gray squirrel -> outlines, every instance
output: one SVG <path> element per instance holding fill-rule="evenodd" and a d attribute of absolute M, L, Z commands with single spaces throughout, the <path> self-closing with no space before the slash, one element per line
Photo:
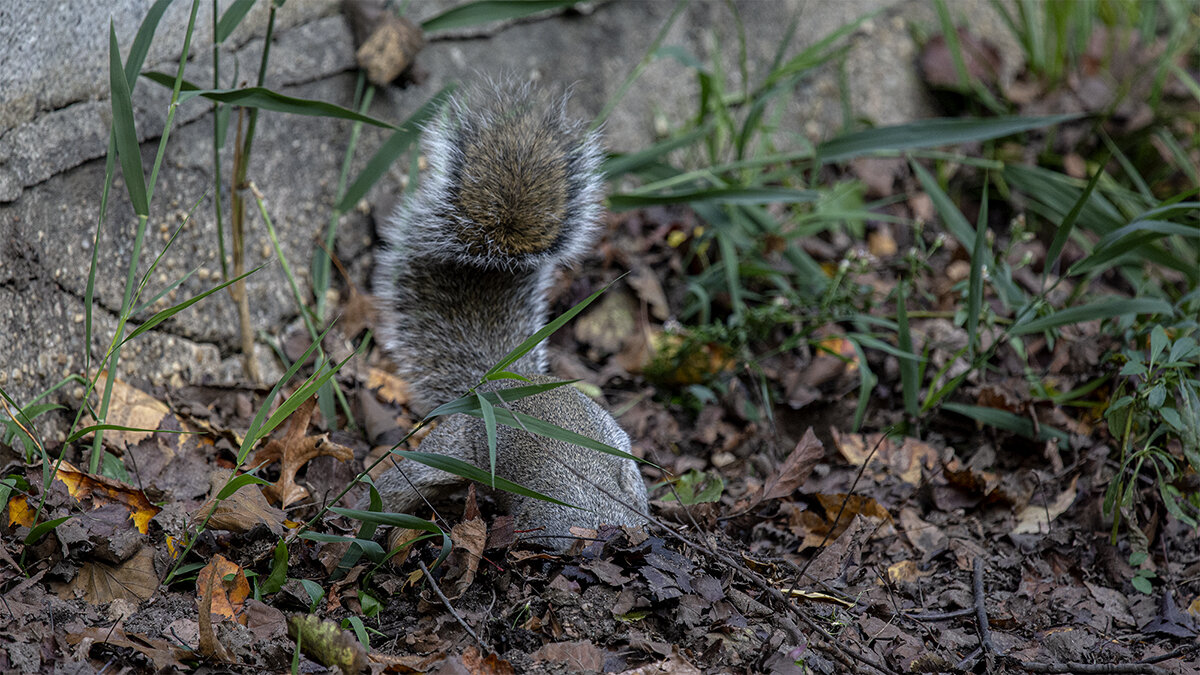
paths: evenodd
<path fill-rule="evenodd" d="M 602 157 L 598 135 L 565 115 L 566 96 L 555 100 L 526 86 L 495 85 L 454 100 L 424 131 L 422 144 L 429 165 L 415 194 L 408 195 L 380 233 L 384 245 L 378 252 L 373 284 L 380 305 L 379 340 L 410 385 L 411 407 L 421 416 L 475 387 L 486 371 L 547 322 L 547 294 L 557 268 L 578 262 L 598 234 L 603 186 L 599 168 Z M 497 428 L 496 475 L 580 508 L 572 508 L 498 491 L 499 504 L 514 516 L 516 529 L 541 546 L 562 552 L 572 544 L 571 526 L 643 525 L 648 508 L 646 488 L 635 462 L 502 425 Z M 628 452 L 631 441 L 609 413 L 574 387 L 563 386 L 504 405 Z M 467 483 L 466 479 L 411 461 L 403 461 L 376 481 L 386 511 L 406 513 Z M 460 413 L 441 420 L 420 445 L 420 450 L 453 457 L 487 470 L 490 464 L 484 421 Z M 536 383 L 549 382 L 545 351 L 540 344 L 509 368 Z M 510 380 L 490 383 L 478 391 L 490 391 L 528 383 Z"/>

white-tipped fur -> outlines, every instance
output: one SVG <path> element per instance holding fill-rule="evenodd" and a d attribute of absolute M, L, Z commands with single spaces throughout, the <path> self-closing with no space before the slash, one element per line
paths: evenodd
<path fill-rule="evenodd" d="M 594 240 L 602 217 L 599 137 L 565 115 L 565 97 L 553 102 L 522 87 L 494 87 L 457 100 L 425 129 L 423 146 L 429 165 L 418 190 L 407 198 L 384 227 L 373 284 L 380 303 L 379 339 L 410 385 L 412 407 L 421 415 L 476 386 L 484 372 L 545 323 L 548 293 L 557 267 L 580 261 Z M 601 524 L 644 525 L 648 494 L 635 462 L 505 426 L 496 430 L 495 474 L 578 508 L 502 493 L 497 495 L 499 504 L 514 516 L 519 530 L 540 531 L 541 544 L 562 551 L 571 543 L 571 526 L 594 528 Z M 569 385 L 511 402 L 505 406 L 629 452 L 630 439 L 603 407 Z M 406 512 L 467 482 L 459 476 L 412 462 L 403 462 L 376 481 L 387 511 Z M 460 459 L 481 468 L 488 466 L 490 453 L 484 422 L 465 415 L 454 415 L 442 421 L 421 443 L 422 450 Z M 545 354 L 540 345 L 510 367 L 536 383 L 547 383 Z M 480 390 L 493 392 L 504 385 L 490 381 Z"/>
<path fill-rule="evenodd" d="M 456 98 L 424 129 L 422 145 L 428 166 L 415 193 L 410 193 L 380 231 L 384 245 L 378 252 L 373 287 L 382 304 L 379 338 L 410 383 L 418 410 L 427 410 L 467 391 L 492 364 L 544 324 L 547 310 L 545 298 L 557 267 L 577 263 L 596 239 L 602 215 L 603 182 L 599 172 L 602 156 L 599 135 L 566 115 L 566 96 L 554 100 L 523 87 L 503 83 Z M 553 143 L 533 144 L 539 153 L 562 150 L 567 199 L 563 219 L 543 225 L 557 228 L 558 235 L 546 250 L 514 255 L 498 249 L 486 231 L 455 206 L 480 181 L 465 173 L 464 147 L 484 130 L 495 128 L 516 116 L 523 120 L 522 131 L 552 139 Z M 545 373 L 545 351 L 539 346 L 514 366 L 521 372 Z M 469 231 L 488 243 L 471 247 L 459 236 Z"/>

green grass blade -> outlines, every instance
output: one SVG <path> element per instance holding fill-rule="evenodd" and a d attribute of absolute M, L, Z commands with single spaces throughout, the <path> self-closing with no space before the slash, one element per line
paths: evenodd
<path fill-rule="evenodd" d="M 910 164 L 922 187 L 930 197 L 945 227 L 963 246 L 965 250 L 975 251 L 976 229 L 971 226 L 952 199 L 940 186 L 937 181 L 920 163 L 910 160 Z M 982 263 L 993 270 L 993 284 L 1006 304 L 1011 307 L 1021 303 L 1025 294 L 998 268 L 994 259 L 989 258 Z"/>
<path fill-rule="evenodd" d="M 96 424 L 80 429 L 68 436 L 63 444 L 71 443 L 86 435 L 97 431 L 112 430 L 147 433 L 187 434 L 198 434 L 203 433 L 189 431 L 152 429 L 133 427 L 111 424 Z"/>
<path fill-rule="evenodd" d="M 328 102 L 286 96 L 263 87 L 250 87 L 238 89 L 201 89 L 196 85 L 185 80 L 182 84 L 179 99 L 180 103 L 193 98 L 202 97 L 210 100 L 253 109 L 309 116 L 327 117 L 361 122 L 388 129 L 397 129 L 392 124 Z M 173 88 L 176 76 L 155 72 L 145 72 L 142 76 L 158 84 Z"/>
<path fill-rule="evenodd" d="M 1087 304 L 1074 306 L 1057 311 L 1051 314 L 1014 325 L 1008 331 L 1011 336 L 1025 335 L 1084 321 L 1100 320 L 1130 314 L 1160 314 L 1172 316 L 1174 312 L 1172 305 L 1164 300 L 1155 298 L 1104 298 Z"/>
<path fill-rule="evenodd" d="M 441 110 L 447 99 L 454 89 L 454 85 L 448 85 L 435 94 L 398 128 L 369 160 L 363 169 L 347 189 L 334 208 L 341 213 L 349 212 L 366 194 L 373 185 L 385 174 L 396 158 L 405 152 L 419 136 L 421 126 Z"/>
<path fill-rule="evenodd" d="M 857 356 L 860 378 L 859 391 L 852 430 L 857 432 L 862 426 L 870 399 L 878 380 L 878 378 L 871 369 L 862 346 L 851 339 Z"/>
<path fill-rule="evenodd" d="M 990 258 L 986 239 L 988 204 L 988 190 L 989 182 L 985 179 L 980 211 L 977 221 L 974 245 L 972 251 L 968 287 L 967 313 L 966 318 L 968 333 L 968 350 L 973 355 L 977 353 L 978 333 L 983 296 L 983 271 L 985 260 Z"/>
<path fill-rule="evenodd" d="M 437 534 L 443 534 L 443 531 L 435 522 L 407 514 L 392 513 L 352 509 L 340 507 L 330 507 L 329 510 L 339 515 L 366 523 L 424 531 Z"/>
<path fill-rule="evenodd" d="M 734 204 L 807 203 L 816 201 L 820 196 L 819 191 L 771 187 L 719 187 L 680 191 L 664 194 L 614 194 L 609 197 L 610 208 L 615 212 L 654 205 L 685 203 L 693 205 L 702 204 Z"/>
<path fill-rule="evenodd" d="M 223 42 L 241 22 L 250 9 L 253 7 L 255 0 L 235 0 L 226 10 L 221 16 L 216 28 L 216 33 L 214 37 L 214 42 L 219 43 Z"/>
<path fill-rule="evenodd" d="M 1047 275 L 1053 270 L 1057 270 L 1059 257 L 1079 216 L 1082 212 L 1104 172 L 1103 167 L 1107 162 L 1107 158 L 1099 163 L 1098 168 L 1080 197 L 1057 229 L 1055 235 L 1046 255 L 1043 274 L 1043 284 Z"/>
<path fill-rule="evenodd" d="M 1113 231 L 1103 237 L 1097 243 L 1091 255 L 1073 265 L 1068 272 L 1070 276 L 1086 274 L 1105 267 L 1109 262 L 1136 251 L 1146 245 L 1163 238 L 1174 235 L 1190 238 L 1200 238 L 1200 228 L 1166 221 L 1148 220 L 1150 221 L 1137 221 Z"/>
<path fill-rule="evenodd" d="M 281 424 L 297 409 L 307 400 L 315 395 L 319 389 L 349 361 L 357 353 L 352 353 L 342 361 L 318 374 L 311 377 L 295 392 L 281 403 L 279 407 L 267 420 L 257 432 L 260 438 L 264 437 Z"/>
<path fill-rule="evenodd" d="M 902 280 L 897 286 L 897 341 L 899 350 L 911 356 L 912 358 L 901 359 L 899 363 L 901 379 L 903 404 L 910 419 L 916 420 L 919 411 L 918 392 L 920 386 L 919 377 L 919 366 L 920 358 L 915 354 L 907 312 L 907 282 Z"/>
<path fill-rule="evenodd" d="M 944 118 L 928 119 L 913 123 L 854 132 L 834 138 L 818 146 L 818 154 L 823 162 L 843 161 L 854 157 L 886 150 L 892 151 L 914 148 L 936 147 L 988 140 L 1061 123 L 1080 118 L 1080 113 L 1039 117 L 1007 116 L 982 119 Z"/>
<path fill-rule="evenodd" d="M 46 534 L 54 529 L 59 525 L 71 518 L 73 516 L 67 515 L 37 524 L 30 531 L 23 541 L 24 546 L 31 546 L 39 541 Z"/>
<path fill-rule="evenodd" d="M 427 33 L 436 31 L 473 26 L 498 21 L 506 21 L 545 11 L 573 6 L 580 0 L 477 0 L 453 7 L 422 22 L 420 27 Z"/>
<path fill-rule="evenodd" d="M 148 53 L 149 48 L 161 19 L 172 0 L 158 0 L 151 7 L 142 21 L 131 45 L 124 67 L 125 78 L 131 89 L 136 86 L 136 79 Z"/>
<path fill-rule="evenodd" d="M 857 30 L 862 23 L 880 14 L 881 10 L 866 14 L 851 22 L 843 25 L 806 48 L 790 59 L 782 67 L 774 68 L 760 89 L 769 89 L 782 79 L 796 75 L 820 66 L 836 58 L 844 48 L 834 47 L 835 43 Z"/>
<path fill-rule="evenodd" d="M 524 385 L 499 390 L 482 394 L 483 398 L 491 406 L 499 405 L 503 402 L 509 402 L 571 384 L 578 380 L 568 380 L 548 383 Z M 426 415 L 425 420 L 431 420 L 440 416 L 462 413 L 472 413 L 480 410 L 481 403 L 475 394 L 469 394 L 460 398 L 442 405 Z"/>
<path fill-rule="evenodd" d="M 491 486 L 495 488 L 495 482 L 497 447 L 497 425 L 495 410 L 492 405 L 483 398 L 482 395 L 477 393 L 476 397 L 479 404 L 479 411 L 485 424 L 485 431 L 487 440 L 491 480 Z"/>
<path fill-rule="evenodd" d="M 415 451 L 392 450 L 394 454 L 442 471 L 486 485 L 492 484 L 493 477 L 485 470 L 458 459 L 440 454 Z M 561 505 L 576 508 L 572 505 L 558 500 L 503 478 L 496 476 L 494 480 L 494 487 L 504 491 Z"/>
<path fill-rule="evenodd" d="M 270 482 L 258 476 L 251 474 L 241 474 L 231 478 L 222 488 L 218 493 L 216 497 L 217 500 L 224 500 L 231 496 L 243 487 L 249 484 L 264 485 L 270 485 Z"/>
<path fill-rule="evenodd" d="M 614 280 L 585 299 L 549 323 L 527 338 L 484 374 L 483 380 L 489 379 L 493 376 L 504 371 L 550 335 L 556 331 L 573 318 L 603 293 L 609 289 L 616 280 Z"/>
<path fill-rule="evenodd" d="M 112 123 L 116 142 L 116 147 L 126 185 L 135 213 L 143 217 L 148 217 L 148 204 L 146 180 L 141 158 L 133 114 L 130 88 L 120 60 L 120 53 L 114 25 L 110 22 L 110 95 L 113 119 Z"/>
<path fill-rule="evenodd" d="M 645 149 L 635 152 L 610 156 L 603 164 L 601 169 L 606 178 L 610 180 L 626 173 L 634 172 L 646 166 L 659 160 L 671 152 L 689 146 L 711 134 L 714 122 L 710 120 L 692 131 L 659 142 Z"/>
<path fill-rule="evenodd" d="M 1039 440 L 1058 440 L 1065 444 L 1069 442 L 1069 436 L 1063 431 L 1043 425 L 1039 425 L 1039 431 L 1035 436 L 1033 423 L 1030 419 L 1002 410 L 979 406 L 949 402 L 942 405 L 942 409 L 960 414 L 987 425 L 1013 432 L 1029 438 L 1035 438 Z"/>
<path fill-rule="evenodd" d="M 238 455 L 238 465 L 240 466 L 255 443 L 268 433 L 262 430 L 271 406 L 285 384 L 289 382 L 302 365 L 316 352 L 324 338 L 334 326 L 330 325 L 317 339 L 313 341 L 301 356 L 289 366 L 284 374 L 266 396 L 251 422 L 239 448 Z"/>
<path fill-rule="evenodd" d="M 380 545 L 374 541 L 361 539 L 354 537 L 315 532 L 305 531 L 298 536 L 308 540 L 326 543 L 348 543 L 358 545 L 371 561 L 377 563 L 381 562 L 384 557 L 385 553 Z"/>
<path fill-rule="evenodd" d="M 120 344 L 124 344 L 141 334 L 153 328 L 172 316 L 216 292 L 253 274 L 264 267 L 266 263 L 255 268 L 199 294 L 183 302 L 158 312 L 124 338 Z"/>
<path fill-rule="evenodd" d="M 596 440 L 531 416 L 524 413 L 514 412 L 504 408 L 494 408 L 497 421 L 509 426 L 542 436 L 587 448 L 625 459 L 629 459 L 642 463 L 649 463 L 630 454 Z"/>

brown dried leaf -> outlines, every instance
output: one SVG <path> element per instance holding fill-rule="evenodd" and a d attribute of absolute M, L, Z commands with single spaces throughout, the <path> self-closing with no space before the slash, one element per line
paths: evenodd
<path fill-rule="evenodd" d="M 343 461 L 353 460 L 353 451 L 349 448 L 330 441 L 327 434 L 306 437 L 305 433 L 316 405 L 316 398 L 305 401 L 290 417 L 288 427 L 282 440 L 273 439 L 255 455 L 249 466 L 260 467 L 275 461 L 280 461 L 280 477 L 275 483 L 263 488 L 263 494 L 273 501 L 278 501 L 283 508 L 308 496 L 308 490 L 295 482 L 296 474 L 305 464 L 319 456 L 328 456 Z"/>
<path fill-rule="evenodd" d="M 1049 523 L 1067 510 L 1073 503 L 1077 494 L 1078 475 L 1071 479 L 1069 486 L 1058 495 L 1052 503 L 1043 505 L 1031 503 L 1024 507 L 1017 516 L 1017 524 L 1010 534 L 1044 534 L 1049 532 L 1050 527 Z"/>
<path fill-rule="evenodd" d="M 118 599 L 123 599 L 136 604 L 151 597 L 158 588 L 159 582 L 153 563 L 154 554 L 152 548 L 144 547 L 126 562 L 116 565 L 112 565 L 93 560 L 83 564 L 75 578 L 59 593 L 62 598 L 81 597 L 90 604 L 99 605 Z"/>
<path fill-rule="evenodd" d="M 477 515 L 476 517 L 456 524 L 451 528 L 451 538 L 454 545 L 449 564 L 449 569 L 461 571 L 455 576 L 447 575 L 451 584 L 447 594 L 452 599 L 460 597 L 469 587 L 475 578 L 487 539 L 487 529 L 482 518 Z"/>
<path fill-rule="evenodd" d="M 623 290 L 611 290 L 601 297 L 600 301 L 575 321 L 574 332 L 576 340 L 606 355 L 618 352 L 637 328 L 638 307 L 636 302 L 628 292 Z"/>
<path fill-rule="evenodd" d="M 109 503 L 121 504 L 128 509 L 130 517 L 141 534 L 147 534 L 149 521 L 162 510 L 153 505 L 141 490 L 134 488 L 114 479 L 85 473 L 64 460 L 60 465 L 55 477 L 66 485 L 69 493 L 81 503 L 94 509 Z"/>
<path fill-rule="evenodd" d="M 460 658 L 462 663 L 472 675 L 515 675 L 516 671 L 512 664 L 493 653 L 484 657 L 475 646 L 466 648 Z"/>
<path fill-rule="evenodd" d="M 377 368 L 369 368 L 367 376 L 367 389 L 376 392 L 380 400 L 395 405 L 407 405 L 410 399 L 409 386 L 407 382 L 393 374 Z"/>
<path fill-rule="evenodd" d="M 881 480 L 889 473 L 912 485 L 917 485 L 921 483 L 923 470 L 931 470 L 939 464 L 939 453 L 933 446 L 913 438 L 904 437 L 900 442 L 880 434 L 844 434 L 833 428 L 832 433 L 838 450 L 852 466 L 860 466 L 870 458 L 871 467 L 877 466 L 881 469 L 870 473 L 877 480 Z"/>
<path fill-rule="evenodd" d="M 183 647 L 179 647 L 165 640 L 151 638 L 145 635 L 137 634 L 129 635 L 120 626 L 104 627 L 93 626 L 65 636 L 66 642 L 73 646 L 79 645 L 86 640 L 93 644 L 98 643 L 134 650 L 144 655 L 152 661 L 157 671 L 168 672 L 186 672 L 191 669 L 182 661 L 192 659 L 191 651 Z"/>
<path fill-rule="evenodd" d="M 547 661 L 560 664 L 567 667 L 572 671 L 579 671 L 602 672 L 605 653 L 590 641 L 585 639 L 571 642 L 559 642 L 546 644 L 531 654 L 531 658 L 536 662 Z"/>
<path fill-rule="evenodd" d="M 210 529 L 241 533 L 247 532 L 259 523 L 265 524 L 274 534 L 281 536 L 285 530 L 283 524 L 286 514 L 282 510 L 272 506 L 267 500 L 260 486 L 251 484 L 245 486 L 219 503 L 215 501 L 215 496 L 228 480 L 228 472 L 224 470 L 217 470 L 210 480 L 213 496 L 200 507 L 192 518 L 193 526 L 202 522 L 211 511 L 206 527 Z"/>
<path fill-rule="evenodd" d="M 635 264 L 634 269 L 628 278 L 627 282 L 637 293 L 639 298 L 649 306 L 651 316 L 660 321 L 665 321 L 670 315 L 669 305 L 660 280 L 654 270 L 643 264 Z"/>
<path fill-rule="evenodd" d="M 901 509 L 899 521 L 905 535 L 913 546 L 923 553 L 928 553 L 945 548 L 948 540 L 947 535 L 938 527 L 921 519 L 916 510 L 910 507 Z"/>
<path fill-rule="evenodd" d="M 816 437 L 810 426 L 775 474 L 768 478 L 764 486 L 761 501 L 781 498 L 789 495 L 807 480 L 816 464 L 824 457 L 824 446 Z"/>
<path fill-rule="evenodd" d="M 250 595 L 250 586 L 243 570 L 240 566 L 218 554 L 198 573 L 196 584 L 200 603 L 206 603 L 205 593 L 211 582 L 211 599 L 206 602 L 210 607 L 210 613 L 236 620 L 244 623 L 246 619 L 242 612 L 243 604 Z M 231 575 L 232 579 L 226 580 Z"/>

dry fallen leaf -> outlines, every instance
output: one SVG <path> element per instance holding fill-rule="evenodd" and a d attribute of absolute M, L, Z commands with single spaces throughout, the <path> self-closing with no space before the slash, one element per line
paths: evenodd
<path fill-rule="evenodd" d="M 214 497 L 228 481 L 229 471 L 219 470 L 214 472 L 210 480 L 213 496 L 194 513 L 191 523 L 198 526 L 207 517 L 206 529 L 241 533 L 247 532 L 259 523 L 265 524 L 276 536 L 281 536 L 284 532 L 285 513 L 268 502 L 259 485 L 253 484 L 246 485 L 218 503 Z"/>
<path fill-rule="evenodd" d="M 119 481 L 102 476 L 89 474 L 81 471 L 69 463 L 64 461 L 56 473 L 56 478 L 65 484 L 70 495 L 80 502 L 94 509 L 109 503 L 117 503 L 126 507 L 139 532 L 146 535 L 150 520 L 162 510 L 158 507 L 152 504 L 142 491 L 127 485 Z"/>
<path fill-rule="evenodd" d="M 242 613 L 243 604 L 250 594 L 250 586 L 243 570 L 240 566 L 218 554 L 198 573 L 196 584 L 199 599 L 202 603 L 206 601 L 204 596 L 211 580 L 211 588 L 210 613 L 244 622 L 245 618 Z"/>
<path fill-rule="evenodd" d="M 172 413 L 166 404 L 119 379 L 114 379 L 109 408 L 105 423 L 115 425 L 139 429 L 158 429 L 163 420 Z M 116 447 L 132 446 L 153 435 L 152 431 L 110 430 L 104 430 L 104 440 Z M 96 424 L 95 419 L 84 417 L 88 426 Z M 98 377 L 105 378 L 107 371 L 102 371 Z"/>
<path fill-rule="evenodd" d="M 186 672 L 191 670 L 183 661 L 192 659 L 191 650 L 177 646 L 166 640 L 155 639 L 145 635 L 128 634 L 119 626 L 100 627 L 93 626 L 65 636 L 66 642 L 74 647 L 86 641 L 92 644 L 100 643 L 136 651 L 153 661 L 156 672 Z"/>
<path fill-rule="evenodd" d="M 36 519 L 36 510 L 29 505 L 26 495 L 18 495 L 11 498 L 8 503 L 8 526 L 18 525 L 31 528 L 35 525 Z"/>
<path fill-rule="evenodd" d="M 1078 475 L 1071 480 L 1069 487 L 1064 490 L 1049 504 L 1031 503 L 1024 507 L 1017 516 L 1017 524 L 1010 534 L 1044 534 L 1049 532 L 1049 523 L 1067 510 L 1075 500 L 1077 492 Z"/>
<path fill-rule="evenodd" d="M 531 654 L 533 662 L 541 662 L 546 661 L 559 664 L 573 671 L 579 671 L 602 672 L 605 652 L 597 647 L 590 640 L 585 639 L 576 641 L 547 643 Z"/>
<path fill-rule="evenodd" d="M 606 355 L 618 352 L 636 330 L 638 309 L 637 303 L 626 290 L 612 290 L 602 296 L 599 302 L 588 310 L 575 321 L 574 330 L 575 339 Z"/>
<path fill-rule="evenodd" d="M 407 405 L 410 399 L 410 395 L 407 382 L 393 374 L 377 368 L 372 368 L 368 370 L 367 385 L 367 390 L 376 391 L 380 400 L 395 405 Z"/>
<path fill-rule="evenodd" d="M 784 461 L 775 474 L 768 478 L 764 486 L 760 501 L 781 498 L 789 495 L 807 480 L 813 469 L 824 456 L 824 445 L 818 440 L 810 426 L 797 445 Z"/>
<path fill-rule="evenodd" d="M 158 588 L 159 580 L 153 564 L 154 553 L 150 547 L 144 547 L 128 560 L 118 565 L 112 565 L 94 560 L 83 563 L 75 577 L 60 591 L 60 598 L 81 597 L 90 604 L 99 605 L 121 599 L 136 603 L 150 598 Z"/>
<path fill-rule="evenodd" d="M 279 502 L 283 508 L 308 496 L 308 490 L 296 483 L 295 477 L 300 468 L 313 459 L 320 456 L 329 456 L 342 461 L 353 460 L 353 452 L 350 448 L 331 442 L 326 434 L 315 436 L 305 436 L 317 399 L 311 398 L 290 415 L 287 429 L 282 440 L 273 439 L 257 452 L 249 465 L 253 467 L 261 467 L 274 461 L 280 461 L 280 477 L 276 482 L 263 488 L 263 492 L 269 499 Z"/>
<path fill-rule="evenodd" d="M 483 656 L 476 647 L 472 646 L 466 649 L 461 656 L 461 662 L 472 675 L 515 675 L 516 671 L 512 664 L 493 653 Z"/>
<path fill-rule="evenodd" d="M 223 644 L 217 639 L 213 630 L 212 619 L 212 612 L 220 585 L 218 581 L 218 575 L 210 570 L 209 574 L 197 580 L 197 588 L 199 595 L 198 640 L 197 653 L 206 658 L 227 662 L 231 662 L 235 660 L 233 656 Z M 215 558 L 225 561 L 220 555 Z M 210 567 L 218 561 L 214 560 Z"/>
<path fill-rule="evenodd" d="M 925 554 L 945 548 L 948 540 L 947 535 L 938 527 L 921 519 L 916 509 L 909 507 L 901 508 L 899 520 L 905 535 L 912 545 Z"/>
<path fill-rule="evenodd" d="M 869 473 L 877 480 L 882 480 L 889 472 L 910 485 L 920 485 L 922 478 L 923 470 L 931 470 L 939 464 L 939 453 L 933 446 L 913 438 L 905 437 L 898 443 L 896 438 L 885 437 L 881 434 L 847 434 L 831 429 L 838 450 L 852 466 L 860 466 L 869 459 L 872 467 L 878 465 L 881 469 Z"/>

